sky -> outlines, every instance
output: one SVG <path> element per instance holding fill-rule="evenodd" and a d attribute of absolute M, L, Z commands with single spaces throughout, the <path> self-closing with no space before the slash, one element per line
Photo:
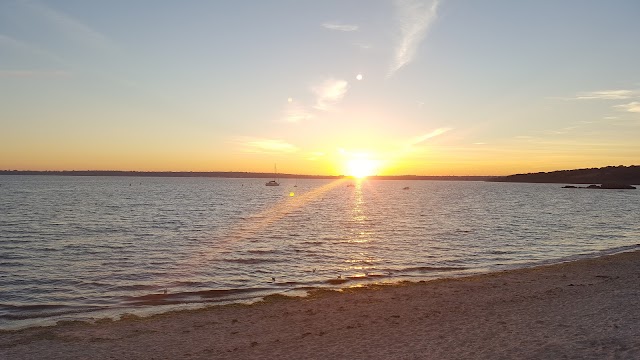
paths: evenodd
<path fill-rule="evenodd" d="M 501 0 L 262 0 L 174 1 L 152 0 L 4 0 L 0 2 L 0 169 L 37 170 L 235 171 L 272 172 L 275 163 L 282 173 L 332 175 L 349 174 L 355 171 L 381 175 L 501 175 L 552 170 L 640 164 L 640 0 L 547 0 L 525 1 Z"/>

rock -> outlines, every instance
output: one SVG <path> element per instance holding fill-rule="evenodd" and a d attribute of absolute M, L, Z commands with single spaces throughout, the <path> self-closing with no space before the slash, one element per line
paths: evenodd
<path fill-rule="evenodd" d="M 589 189 L 636 189 L 634 186 L 626 184 L 605 183 L 599 186 L 600 185 L 590 185 L 586 187 Z"/>
<path fill-rule="evenodd" d="M 626 184 L 619 184 L 609 183 L 605 183 L 600 186 L 600 188 L 605 189 L 636 189 L 634 186 Z"/>

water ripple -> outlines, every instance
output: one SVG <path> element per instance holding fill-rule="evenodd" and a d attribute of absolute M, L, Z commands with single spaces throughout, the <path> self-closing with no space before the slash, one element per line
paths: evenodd
<path fill-rule="evenodd" d="M 60 319 L 95 317 L 107 310 L 118 313 L 162 305 L 220 303 L 250 299 L 274 293 L 324 287 L 341 287 L 370 282 L 425 279 L 557 261 L 602 252 L 637 248 L 640 226 L 636 218 L 640 208 L 640 191 L 567 191 L 554 184 L 529 184 L 417 181 L 361 181 L 348 188 L 345 183 L 320 180 L 299 180 L 292 198 L 293 182 L 266 189 L 261 179 L 70 177 L 40 176 L 2 176 L 0 215 L 0 329 L 27 326 Z"/>

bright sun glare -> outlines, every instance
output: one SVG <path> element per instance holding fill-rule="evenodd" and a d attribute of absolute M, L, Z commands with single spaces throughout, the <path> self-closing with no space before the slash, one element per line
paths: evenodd
<path fill-rule="evenodd" d="M 363 158 L 355 158 L 347 161 L 347 175 L 352 176 L 358 178 L 363 178 L 369 176 L 374 175 L 377 167 L 377 162 L 374 160 Z"/>

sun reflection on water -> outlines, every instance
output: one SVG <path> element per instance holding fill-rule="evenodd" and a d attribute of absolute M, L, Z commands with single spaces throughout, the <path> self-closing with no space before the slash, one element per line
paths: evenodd
<path fill-rule="evenodd" d="M 202 252 L 190 259 L 191 263 L 196 266 L 204 261 L 211 261 L 222 257 L 226 254 L 232 251 L 234 244 L 240 243 L 253 237 L 268 228 L 296 210 L 307 205 L 317 199 L 346 181 L 345 179 L 338 179 L 304 193 L 295 194 L 291 191 L 286 198 L 270 207 L 260 212 L 253 214 L 250 218 L 230 226 L 229 232 L 216 238 L 216 248 L 205 248 Z"/>
<path fill-rule="evenodd" d="M 354 242 L 366 242 L 368 238 L 362 237 L 368 233 L 365 231 L 356 231 L 364 226 L 364 223 L 367 219 L 367 215 L 365 211 L 365 208 L 363 192 L 363 181 L 358 179 L 355 183 L 353 194 L 353 207 L 351 212 L 352 214 L 352 222 L 356 228 L 355 234 L 360 238 L 353 239 Z"/>
<path fill-rule="evenodd" d="M 366 179 L 358 179 L 353 183 L 352 191 L 351 204 L 349 208 L 350 218 L 347 223 L 348 243 L 355 246 L 353 253 L 347 253 L 347 257 L 344 261 L 347 266 L 344 270 L 350 273 L 349 279 L 365 279 L 374 274 L 376 270 L 375 264 L 382 260 L 371 253 L 376 248 L 370 242 L 374 240 L 376 234 L 374 230 L 370 215 L 371 211 L 368 207 L 366 186 L 369 185 Z"/>

